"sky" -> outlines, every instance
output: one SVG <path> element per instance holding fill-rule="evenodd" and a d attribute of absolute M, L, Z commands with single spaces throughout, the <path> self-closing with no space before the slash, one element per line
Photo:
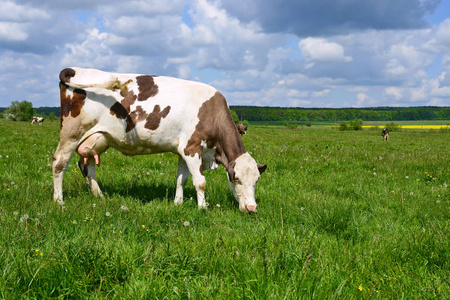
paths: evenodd
<path fill-rule="evenodd" d="M 12 101 L 30 101 L 34 107 L 59 106 L 59 72 L 66 67 L 82 67 L 114 72 L 169 76 L 208 83 L 221 91 L 231 105 L 340 108 L 345 107 L 414 106 L 450 106 L 450 0 L 244 0 L 129 0 L 76 0 L 0 0 L 0 107 L 9 107 Z"/>

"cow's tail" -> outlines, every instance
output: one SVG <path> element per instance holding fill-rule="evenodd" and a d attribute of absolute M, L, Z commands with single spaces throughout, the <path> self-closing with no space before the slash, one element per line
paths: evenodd
<path fill-rule="evenodd" d="M 117 78 L 114 80 L 99 84 L 78 84 L 71 82 L 63 82 L 67 85 L 73 88 L 79 89 L 94 88 L 103 88 L 105 89 L 114 91 L 119 90 L 126 92 L 128 92 L 128 88 L 127 86 L 131 81 L 132 83 L 132 78 L 125 82 L 122 82 Z"/>

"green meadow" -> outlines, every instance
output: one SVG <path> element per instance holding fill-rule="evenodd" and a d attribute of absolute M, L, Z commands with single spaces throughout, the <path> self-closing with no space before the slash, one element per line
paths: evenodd
<path fill-rule="evenodd" d="M 248 134 L 242 137 L 246 148 L 258 162 L 269 165 L 256 187 L 257 214 L 242 213 L 228 186 L 225 170 L 206 171 L 208 210 L 198 210 L 191 179 L 186 186 L 183 206 L 173 206 L 177 157 L 173 154 L 127 157 L 110 148 L 103 156 L 97 176 L 105 198 L 94 198 L 76 165 L 77 157 L 71 160 L 64 181 L 64 203 L 55 203 L 52 198 L 52 157 L 59 140 L 59 122 L 46 122 L 42 125 L 0 119 L 0 299 L 312 299 L 448 299 L 450 295 L 450 136 L 449 130 L 391 132 L 389 142 L 384 142 L 379 131 L 339 131 L 314 125 L 290 130 L 279 126 L 249 126 Z"/>

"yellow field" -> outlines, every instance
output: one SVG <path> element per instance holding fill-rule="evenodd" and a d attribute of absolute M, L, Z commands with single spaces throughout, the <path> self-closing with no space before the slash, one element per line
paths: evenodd
<path fill-rule="evenodd" d="M 446 129 L 450 129 L 450 126 L 446 125 L 401 125 L 399 126 L 403 129 L 442 129 L 440 128 Z M 361 127 L 366 128 L 375 127 L 369 125 L 367 126 L 363 126 Z M 383 126 L 379 126 L 380 128 Z"/>

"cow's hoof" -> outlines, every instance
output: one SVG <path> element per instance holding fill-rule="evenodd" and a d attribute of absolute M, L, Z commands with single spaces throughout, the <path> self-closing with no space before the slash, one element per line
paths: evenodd
<path fill-rule="evenodd" d="M 197 208 L 202 209 L 206 209 L 204 210 L 208 209 L 209 203 L 205 203 L 197 206 L 199 207 Z"/>

